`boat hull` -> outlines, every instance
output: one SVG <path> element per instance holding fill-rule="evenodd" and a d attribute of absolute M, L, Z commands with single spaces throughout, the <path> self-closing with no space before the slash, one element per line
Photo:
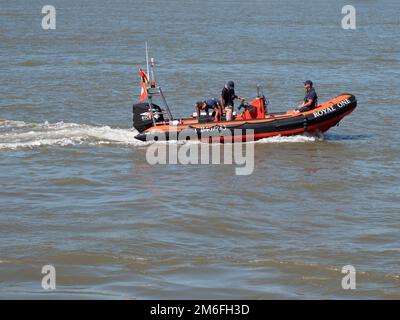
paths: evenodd
<path fill-rule="evenodd" d="M 276 114 L 270 114 L 262 119 L 251 119 L 227 121 L 200 123 L 195 119 L 182 119 L 178 125 L 162 124 L 153 126 L 136 136 L 137 140 L 146 141 L 181 140 L 222 141 L 227 141 L 225 137 L 231 137 L 232 141 L 238 141 L 257 140 L 279 135 L 286 136 L 295 135 L 307 132 L 312 134 L 317 133 L 324 133 L 332 127 L 337 125 L 343 118 L 353 112 L 357 105 L 357 101 L 354 95 L 348 94 L 342 94 L 324 103 L 313 110 L 297 114 L 292 112 Z"/>

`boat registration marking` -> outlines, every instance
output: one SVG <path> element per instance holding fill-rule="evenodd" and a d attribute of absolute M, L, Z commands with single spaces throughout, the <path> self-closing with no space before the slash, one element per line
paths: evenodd
<path fill-rule="evenodd" d="M 227 127 L 223 125 L 223 126 L 204 127 L 199 127 L 200 132 L 212 132 L 216 131 L 219 132 L 227 130 Z"/>

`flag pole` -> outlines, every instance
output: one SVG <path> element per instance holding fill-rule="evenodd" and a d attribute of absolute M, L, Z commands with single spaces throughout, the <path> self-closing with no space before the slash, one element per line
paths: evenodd
<path fill-rule="evenodd" d="M 149 105 L 149 110 L 152 116 L 153 125 L 155 126 L 156 125 L 154 117 L 152 100 L 152 96 L 151 93 L 148 92 L 147 94 L 147 98 Z M 148 80 L 151 84 L 151 76 L 149 72 L 150 71 L 149 67 L 149 63 L 148 46 L 147 41 L 145 41 L 146 57 L 147 72 L 147 76 L 150 78 Z"/>
<path fill-rule="evenodd" d="M 147 71 L 147 75 L 150 76 L 149 69 L 149 59 L 148 50 L 148 46 L 147 41 L 145 42 L 146 56 Z M 149 79 L 149 82 L 151 82 L 151 79 Z"/>

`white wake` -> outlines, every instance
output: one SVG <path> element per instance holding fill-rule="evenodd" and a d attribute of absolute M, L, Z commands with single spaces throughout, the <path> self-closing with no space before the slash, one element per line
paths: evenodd
<path fill-rule="evenodd" d="M 256 141 L 256 143 L 299 143 L 312 142 L 321 141 L 325 140 L 323 134 L 312 134 L 304 133 L 302 134 L 290 136 L 280 136 L 280 135 L 267 138 L 259 139 L 261 140 Z"/>
<path fill-rule="evenodd" d="M 139 132 L 134 129 L 130 129 L 112 128 L 108 126 L 100 126 L 60 122 L 54 123 L 29 123 L 22 121 L 4 120 L 0 120 L 0 150 L 10 150 L 48 146 L 61 146 L 80 145 L 84 144 L 89 145 L 111 145 L 134 146 L 145 146 L 150 143 L 134 139 Z M 311 142 L 319 141 L 323 140 L 323 135 L 315 135 L 304 134 L 293 136 L 276 136 L 255 141 L 255 143 L 288 143 Z"/>
<path fill-rule="evenodd" d="M 139 146 L 148 144 L 134 138 L 139 132 L 134 129 L 128 129 L 112 128 L 108 126 L 97 126 L 81 124 L 58 122 L 53 124 L 48 122 L 42 123 L 27 123 L 22 121 L 0 120 L 0 149 L 9 149 L 32 148 L 44 146 L 62 146 L 86 144 L 89 145 L 98 145 L 111 144 L 131 146 Z"/>

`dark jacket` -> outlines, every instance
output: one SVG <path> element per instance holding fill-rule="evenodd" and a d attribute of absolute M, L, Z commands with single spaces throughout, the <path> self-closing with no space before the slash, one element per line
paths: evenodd
<path fill-rule="evenodd" d="M 304 102 L 306 103 L 311 100 L 312 100 L 312 103 L 310 107 L 312 109 L 316 107 L 317 107 L 318 103 L 318 97 L 316 92 L 314 88 L 310 88 L 306 93 L 305 95 Z"/>
<path fill-rule="evenodd" d="M 234 99 L 238 98 L 237 97 L 234 89 L 231 89 L 224 87 L 221 94 L 222 98 L 224 102 L 224 107 L 229 106 L 234 106 Z"/>
<path fill-rule="evenodd" d="M 318 97 L 314 88 L 310 88 L 306 93 L 304 99 L 304 103 L 308 103 L 308 101 L 312 100 L 312 104 L 309 106 L 300 108 L 299 111 L 302 112 L 308 111 L 314 109 L 318 104 Z"/>

